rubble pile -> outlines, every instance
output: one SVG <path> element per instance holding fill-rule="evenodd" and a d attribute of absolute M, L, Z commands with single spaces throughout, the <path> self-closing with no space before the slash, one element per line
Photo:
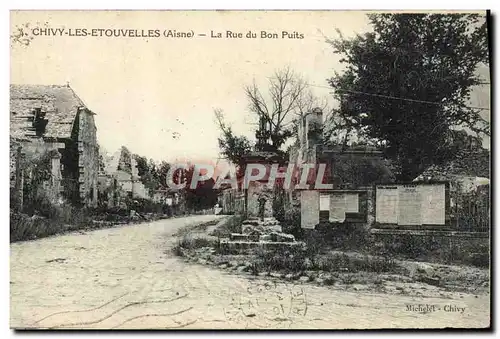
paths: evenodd
<path fill-rule="evenodd" d="M 273 242 L 294 242 L 295 240 L 294 235 L 283 233 L 282 228 L 278 220 L 272 216 L 263 220 L 256 219 L 247 219 L 242 224 L 242 233 L 232 233 L 229 240 L 249 241 L 256 242 L 262 241 Z"/>
<path fill-rule="evenodd" d="M 221 241 L 221 247 L 231 252 L 242 252 L 259 247 L 271 247 L 273 248 L 287 246 L 301 246 L 302 242 L 297 242 L 293 235 L 282 232 L 282 228 L 279 221 L 273 217 L 267 217 L 262 220 L 257 218 L 252 218 L 245 220 L 242 224 L 242 233 L 232 233 L 229 238 Z"/>

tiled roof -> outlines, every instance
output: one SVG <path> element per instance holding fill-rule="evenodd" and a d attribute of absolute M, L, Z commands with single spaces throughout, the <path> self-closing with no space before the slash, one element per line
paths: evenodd
<path fill-rule="evenodd" d="M 33 110 L 39 108 L 46 113 L 46 118 L 48 122 L 45 130 L 44 137 L 55 138 L 70 138 L 74 119 L 80 107 L 86 107 L 83 103 L 69 86 L 45 85 L 14 85 L 10 84 L 10 129 L 11 137 L 18 139 L 28 139 L 30 135 L 35 134 L 31 130 L 31 122 L 27 118 L 33 115 Z"/>

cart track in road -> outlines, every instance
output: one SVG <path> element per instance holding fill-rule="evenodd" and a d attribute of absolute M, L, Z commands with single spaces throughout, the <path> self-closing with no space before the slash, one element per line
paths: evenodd
<path fill-rule="evenodd" d="M 11 244 L 10 323 L 13 328 L 29 328 L 36 327 L 62 329 L 66 328 L 121 329 L 132 328 L 171 329 L 250 328 L 396 328 L 485 327 L 489 326 L 489 295 L 477 296 L 459 293 L 453 294 L 451 299 L 431 298 L 417 298 L 399 295 L 341 291 L 307 284 L 302 285 L 232 274 L 206 266 L 189 264 L 174 256 L 170 250 L 175 243 L 174 235 L 179 229 L 223 217 L 206 215 L 172 219 L 89 232 L 85 234 L 70 234 L 33 241 Z M 442 309 L 428 312 L 408 311 L 408 305 L 434 305 Z M 444 311 L 445 305 L 465 308 L 464 313 Z"/>

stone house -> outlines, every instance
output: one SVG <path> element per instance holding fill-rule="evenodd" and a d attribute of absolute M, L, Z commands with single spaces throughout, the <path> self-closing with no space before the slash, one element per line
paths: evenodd
<path fill-rule="evenodd" d="M 413 181 L 449 181 L 453 186 L 457 186 L 463 192 L 473 191 L 479 186 L 485 185 L 489 184 L 490 178 L 490 151 L 482 147 L 479 143 L 481 141 L 470 138 L 468 144 L 462 145 L 461 149 L 456 154 L 452 160 L 440 165 L 433 165 L 429 167 Z"/>
<path fill-rule="evenodd" d="M 44 185 L 51 200 L 56 201 L 63 199 L 77 205 L 92 207 L 97 206 L 98 154 L 94 113 L 86 106 L 69 85 L 18 85 L 10 84 L 10 127 L 11 149 L 11 185 L 22 206 L 23 175 L 31 173 L 25 173 L 22 163 L 29 163 L 30 159 L 34 159 L 44 154 L 50 156 L 50 178 Z"/>
<path fill-rule="evenodd" d="M 417 182 L 444 181 L 449 182 L 450 188 L 450 215 L 451 223 L 461 230 L 472 231 L 488 231 L 490 226 L 491 220 L 490 216 L 491 212 L 490 171 L 490 151 L 481 147 L 478 140 L 473 140 L 474 142 L 468 145 L 463 145 L 452 160 L 440 165 L 433 165 L 428 168 L 413 181 Z"/>
<path fill-rule="evenodd" d="M 152 197 L 142 182 L 138 173 L 137 164 L 131 153 L 126 147 L 123 147 L 105 160 L 104 167 L 99 176 L 99 189 L 101 193 L 105 193 L 106 197 L 103 199 L 107 201 L 108 207 L 112 207 L 122 205 L 127 198 L 152 199 Z"/>

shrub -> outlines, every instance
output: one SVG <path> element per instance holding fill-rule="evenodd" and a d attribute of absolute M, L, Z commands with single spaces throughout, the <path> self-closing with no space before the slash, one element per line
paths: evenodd
<path fill-rule="evenodd" d="M 181 240 L 180 239 L 178 244 L 181 248 L 186 249 L 196 249 L 206 247 L 217 247 L 218 242 L 215 240 L 204 238 L 194 238 L 188 235 L 186 235 Z"/>
<path fill-rule="evenodd" d="M 50 236 L 67 230 L 67 227 L 62 223 L 56 220 L 52 220 L 36 215 L 31 217 L 25 214 L 10 212 L 10 241 L 12 242 L 35 239 Z"/>
<path fill-rule="evenodd" d="M 272 205 L 273 215 L 277 220 L 281 222 L 285 221 L 285 200 L 284 202 L 286 192 L 282 189 L 278 188 L 279 189 L 276 189 L 273 195 Z"/>
<path fill-rule="evenodd" d="M 211 231 L 210 235 L 220 237 L 228 237 L 232 233 L 241 233 L 242 229 L 242 223 L 244 220 L 244 216 L 240 215 L 233 215 L 228 218 L 227 218 L 225 222 L 221 223 L 221 225 L 212 232 Z"/>
<path fill-rule="evenodd" d="M 479 253 L 474 255 L 473 256 L 472 254 L 470 263 L 475 266 L 478 267 L 485 268 L 489 268 L 490 266 L 490 253 Z"/>
<path fill-rule="evenodd" d="M 323 234 L 314 230 L 305 230 L 303 233 L 303 238 L 306 245 L 305 251 L 305 255 L 311 262 L 312 266 L 317 266 L 317 258 L 325 251 L 327 242 Z"/>
<path fill-rule="evenodd" d="M 301 227 L 301 215 L 300 208 L 295 206 L 285 211 L 284 218 L 283 227 L 283 231 L 290 234 L 294 235 L 297 239 L 301 239 L 303 236 L 303 230 Z"/>
<path fill-rule="evenodd" d="M 181 243 L 177 243 L 172 249 L 172 251 L 176 256 L 183 257 L 185 254 L 183 249 L 180 244 Z"/>
<path fill-rule="evenodd" d="M 212 248 L 218 251 L 220 246 L 219 245 L 219 241 L 216 239 L 212 239 L 200 237 L 193 237 L 189 234 L 185 234 L 182 238 L 178 240 L 177 244 L 172 248 L 173 253 L 178 256 L 184 256 L 186 253 L 186 251 L 194 251 L 198 249 L 207 248 Z"/>
<path fill-rule="evenodd" d="M 294 272 L 300 272 L 306 269 L 306 259 L 305 252 L 298 248 L 293 248 L 289 249 L 279 248 L 281 249 L 269 250 L 263 250 L 263 249 L 256 251 L 256 259 L 259 266 L 267 270 L 282 271 L 282 270 Z"/>
<path fill-rule="evenodd" d="M 126 203 L 129 208 L 134 210 L 138 213 L 164 213 L 165 209 L 163 205 L 163 204 L 155 202 L 151 200 L 142 198 L 137 198 L 137 197 L 132 199 L 130 198 L 127 199 Z"/>
<path fill-rule="evenodd" d="M 328 272 L 359 272 L 359 271 L 380 273 L 393 272 L 399 268 L 395 260 L 389 257 L 379 257 L 364 255 L 365 256 L 352 255 L 352 256 L 342 253 L 331 253 L 320 257 L 314 268 L 316 269 Z"/>
<path fill-rule="evenodd" d="M 369 229 L 363 224 L 357 223 L 348 223 L 338 224 L 324 223 L 326 224 L 321 224 L 316 227 L 316 231 L 324 240 L 325 244 L 328 248 L 350 251 L 361 251 L 370 249 L 373 245 L 372 236 Z"/>
<path fill-rule="evenodd" d="M 393 272 L 398 269 L 398 265 L 394 259 L 389 257 L 382 257 L 364 256 L 364 259 L 358 259 L 355 265 L 357 267 L 362 271 L 380 273 Z"/>
<path fill-rule="evenodd" d="M 324 284 L 328 286 L 330 286 L 334 284 L 335 283 L 335 279 L 331 277 L 327 277 L 324 281 Z"/>
<path fill-rule="evenodd" d="M 374 254 L 381 254 L 386 256 L 399 257 L 403 259 L 410 259 L 414 260 L 436 262 L 448 264 L 458 264 L 471 265 L 479 267 L 489 267 L 490 256 L 488 238 L 462 238 L 459 236 L 454 237 L 432 236 L 410 235 L 397 235 L 379 236 L 378 246 L 373 248 L 371 252 Z"/>

